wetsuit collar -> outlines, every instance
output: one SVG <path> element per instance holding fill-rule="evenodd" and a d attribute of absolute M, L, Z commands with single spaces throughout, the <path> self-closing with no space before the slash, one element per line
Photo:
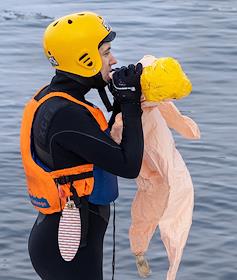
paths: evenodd
<path fill-rule="evenodd" d="M 95 75 L 96 76 L 90 77 L 84 77 L 74 74 L 57 70 L 56 74 L 57 73 L 60 73 L 77 82 L 80 84 L 84 85 L 84 86 L 89 88 L 90 89 L 92 88 L 99 89 L 103 88 L 108 84 L 103 80 L 102 75 L 100 72 Z"/>
<path fill-rule="evenodd" d="M 112 111 L 112 105 L 111 105 L 105 90 L 106 82 L 104 81 L 100 72 L 96 75 L 92 77 L 86 78 L 81 76 L 66 72 L 58 70 L 56 70 L 56 74 L 52 80 L 50 86 L 50 90 L 53 91 L 62 91 L 68 93 L 75 98 L 82 101 L 86 102 L 85 97 L 84 97 L 87 92 L 92 88 L 93 88 L 97 89 L 102 100 L 108 112 Z"/>
<path fill-rule="evenodd" d="M 53 92 L 57 91 L 64 92 L 79 100 L 84 101 L 85 101 L 85 94 L 92 88 L 76 81 L 70 77 L 64 74 L 66 73 L 61 71 L 56 71 L 56 75 L 53 78 L 49 86 L 49 91 L 53 91 Z"/>

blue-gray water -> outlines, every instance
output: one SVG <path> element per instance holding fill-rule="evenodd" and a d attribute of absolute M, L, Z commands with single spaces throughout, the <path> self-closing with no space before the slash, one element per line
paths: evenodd
<path fill-rule="evenodd" d="M 193 118 L 200 126 L 202 137 L 200 141 L 187 141 L 176 136 L 177 145 L 188 165 L 195 187 L 195 207 L 192 228 L 176 280 L 237 280 L 237 197 L 236 193 L 237 175 L 237 128 L 236 124 L 237 116 L 236 110 L 237 104 L 237 0 L 222 1 L 218 0 L 168 0 L 164 1 L 146 0 L 129 1 L 121 0 L 117 2 L 109 1 L 21 0 L 7 0 L 0 3 L 0 99 L 0 187 L 0 280 L 30 280 L 39 279 L 32 268 L 27 251 L 27 239 L 36 215 L 27 197 L 19 150 L 19 131 L 23 106 L 35 90 L 48 82 L 53 73 L 42 52 L 41 41 L 43 30 L 53 19 L 68 13 L 84 10 L 92 10 L 100 13 L 108 20 L 118 35 L 112 47 L 120 65 L 135 62 L 145 54 L 152 54 L 156 56 L 172 56 L 178 59 L 193 83 L 193 93 L 185 100 L 175 103 L 183 112 Z M 129 250 L 128 235 L 130 206 L 135 190 L 134 180 L 120 179 L 120 197 L 117 204 L 116 279 L 132 280 L 139 279 L 133 258 Z M 153 273 L 150 279 L 164 280 L 168 265 L 166 255 L 157 233 L 152 240 L 148 254 Z M 104 258 L 104 280 L 111 279 L 112 238 L 111 223 L 105 239 Z M 91 93 L 91 98 L 99 102 L 96 96 Z"/>

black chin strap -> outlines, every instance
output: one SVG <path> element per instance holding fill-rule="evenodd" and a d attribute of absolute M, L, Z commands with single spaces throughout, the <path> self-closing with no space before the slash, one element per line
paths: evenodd
<path fill-rule="evenodd" d="M 56 76 L 58 76 L 62 75 L 67 77 L 75 81 L 80 85 L 82 85 L 87 88 L 87 91 L 84 93 L 86 93 L 92 88 L 94 88 L 98 90 L 100 97 L 108 112 L 110 112 L 114 109 L 113 108 L 110 102 L 105 89 L 106 83 L 103 79 L 100 71 L 99 73 L 98 73 L 94 76 L 87 78 L 89 77 L 84 77 L 74 74 L 67 72 L 62 71 L 60 70 L 56 70 Z"/>
<path fill-rule="evenodd" d="M 111 104 L 106 92 L 105 88 L 99 88 L 98 90 L 100 97 L 108 112 L 111 112 L 113 110 L 113 106 Z"/>

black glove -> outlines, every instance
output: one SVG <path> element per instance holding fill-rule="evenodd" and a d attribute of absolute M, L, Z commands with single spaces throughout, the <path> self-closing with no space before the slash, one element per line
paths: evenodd
<path fill-rule="evenodd" d="M 141 63 L 138 63 L 136 66 L 132 64 L 127 67 L 124 66 L 118 69 L 115 69 L 115 71 L 113 74 L 112 78 L 109 82 L 108 87 L 115 99 L 120 103 L 140 103 L 141 92 L 140 79 L 141 74 L 143 68 Z"/>

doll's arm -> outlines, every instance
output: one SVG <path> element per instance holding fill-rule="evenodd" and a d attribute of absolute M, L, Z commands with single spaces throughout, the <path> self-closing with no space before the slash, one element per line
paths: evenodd
<path fill-rule="evenodd" d="M 118 144 L 120 144 L 121 143 L 123 128 L 122 114 L 120 113 L 116 115 L 114 124 L 113 125 L 111 129 L 110 134 L 113 140 Z"/>
<path fill-rule="evenodd" d="M 158 107 L 169 128 L 171 128 L 175 130 L 185 138 L 190 139 L 200 139 L 200 131 L 198 126 L 195 121 L 194 121 L 190 118 L 186 116 L 181 114 L 181 113 L 178 109 L 173 103 L 173 102 L 168 101 L 164 101 L 159 103 Z"/>

